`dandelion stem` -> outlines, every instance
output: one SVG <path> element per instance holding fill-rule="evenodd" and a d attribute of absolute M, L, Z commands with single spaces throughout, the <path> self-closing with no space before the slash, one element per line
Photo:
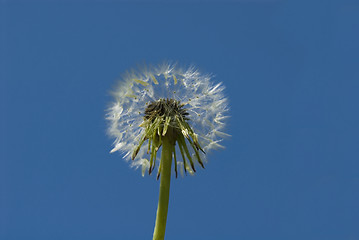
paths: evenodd
<path fill-rule="evenodd" d="M 160 160 L 161 168 L 161 177 L 160 182 L 159 199 L 155 227 L 153 236 L 153 240 L 164 240 L 166 224 L 168 208 L 169 199 L 170 185 L 171 174 L 172 156 L 173 145 L 174 145 L 171 134 L 167 133 L 162 140 L 162 145 L 161 162 Z"/>

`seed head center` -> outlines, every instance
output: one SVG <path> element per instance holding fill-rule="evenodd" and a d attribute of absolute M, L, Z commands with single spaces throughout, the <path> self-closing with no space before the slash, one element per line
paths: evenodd
<path fill-rule="evenodd" d="M 144 112 L 144 120 L 149 120 L 149 119 L 153 120 L 157 117 L 168 117 L 173 118 L 176 116 L 183 119 L 184 120 L 189 120 L 187 116 L 189 115 L 187 111 L 184 107 L 184 104 L 182 104 L 178 101 L 173 99 L 161 99 L 151 102 L 147 107 Z"/>

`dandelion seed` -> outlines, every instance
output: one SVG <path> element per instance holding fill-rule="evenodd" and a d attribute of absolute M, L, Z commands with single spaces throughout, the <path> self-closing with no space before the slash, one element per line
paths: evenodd
<path fill-rule="evenodd" d="M 227 101 L 223 93 L 224 88 L 221 83 L 213 84 L 210 75 L 201 75 L 194 67 L 184 70 L 170 64 L 163 64 L 156 68 L 147 67 L 146 71 L 140 72 L 131 71 L 125 77 L 113 94 L 116 100 L 108 111 L 107 118 L 110 122 L 109 135 L 115 138 L 114 147 L 111 152 L 120 151 L 125 155 L 127 160 L 132 159 L 131 166 L 136 168 L 141 167 L 143 171 L 152 172 L 155 162 L 160 160 L 159 149 L 161 145 L 160 135 L 164 135 L 171 127 L 177 135 L 181 134 L 186 138 L 180 144 L 177 140 L 174 151 L 178 153 L 183 146 L 190 152 L 181 157 L 188 160 L 188 156 L 194 160 L 197 165 L 207 161 L 204 152 L 208 152 L 213 148 L 221 147 L 220 143 L 227 134 L 223 133 L 224 124 L 221 120 L 225 119 L 228 110 Z M 186 167 L 185 162 L 177 161 L 177 167 Z M 191 145 L 190 140 L 195 142 L 194 149 Z M 201 149 L 198 155 L 196 151 L 199 145 Z M 151 144 L 158 150 L 153 152 Z"/>

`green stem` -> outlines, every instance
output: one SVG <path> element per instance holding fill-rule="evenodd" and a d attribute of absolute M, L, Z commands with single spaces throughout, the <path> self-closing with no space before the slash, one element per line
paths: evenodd
<path fill-rule="evenodd" d="M 161 163 L 161 177 L 160 182 L 159 199 L 155 227 L 153 236 L 153 240 L 164 240 L 166 224 L 168 208 L 169 198 L 170 186 L 171 172 L 172 156 L 173 142 L 169 134 L 165 135 L 162 140 L 162 149 L 160 165 Z"/>

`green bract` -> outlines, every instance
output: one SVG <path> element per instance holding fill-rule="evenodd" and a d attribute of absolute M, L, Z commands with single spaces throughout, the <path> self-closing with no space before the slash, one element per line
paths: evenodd
<path fill-rule="evenodd" d="M 148 147 L 147 151 L 150 155 L 150 166 L 148 171 L 150 175 L 155 166 L 157 152 L 162 144 L 162 138 L 167 134 L 172 140 L 174 144 L 178 144 L 183 161 L 184 172 L 187 172 L 188 165 L 186 161 L 189 161 L 192 171 L 196 172 L 192 157 L 186 143 L 186 138 L 195 153 L 194 158 L 204 169 L 204 165 L 201 159 L 199 152 L 200 151 L 204 152 L 199 143 L 198 138 L 188 123 L 189 118 L 185 117 L 189 115 L 183 107 L 184 105 L 173 99 L 159 99 L 158 101 L 150 103 L 145 110 L 144 121 L 140 126 L 144 128 L 145 130 L 139 143 L 132 154 L 132 160 L 134 160 L 144 142 L 148 140 Z M 175 148 L 174 146 L 172 152 L 173 152 L 176 178 L 178 174 L 177 169 L 177 161 Z M 161 168 L 160 166 L 156 177 L 159 178 L 161 172 Z"/>

